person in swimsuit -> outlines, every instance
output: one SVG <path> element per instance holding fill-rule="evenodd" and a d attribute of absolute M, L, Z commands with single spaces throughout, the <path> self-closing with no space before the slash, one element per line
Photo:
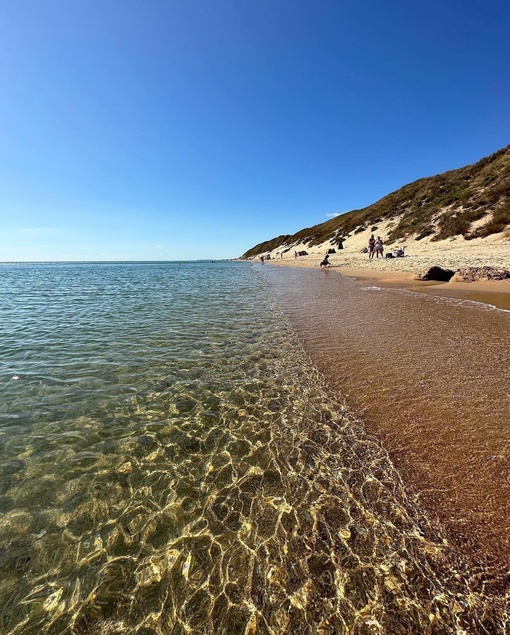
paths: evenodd
<path fill-rule="evenodd" d="M 375 253 L 377 258 L 381 257 L 382 259 L 383 257 L 383 242 L 380 236 L 378 236 L 376 241 L 375 242 Z"/>
<path fill-rule="evenodd" d="M 368 249 L 369 259 L 372 259 L 374 255 L 375 243 L 375 239 L 373 234 L 372 234 L 368 242 Z"/>

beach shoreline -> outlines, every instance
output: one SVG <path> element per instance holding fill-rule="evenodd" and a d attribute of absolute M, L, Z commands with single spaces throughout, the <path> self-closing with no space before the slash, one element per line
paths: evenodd
<path fill-rule="evenodd" d="M 423 262 L 418 266 L 405 259 L 399 259 L 395 266 L 396 259 L 390 259 L 368 260 L 368 256 L 355 258 L 354 266 L 344 264 L 340 258 L 333 255 L 330 261 L 331 265 L 326 269 L 335 271 L 346 277 L 391 288 L 399 288 L 417 292 L 485 303 L 506 310 L 510 310 L 510 280 L 477 280 L 469 282 L 453 279 L 447 282 L 428 280 L 421 280 L 419 271 L 436 266 L 433 259 L 429 259 L 427 263 Z M 307 256 L 296 259 L 279 259 L 270 260 L 267 264 L 289 267 L 319 268 L 321 256 Z M 502 268 L 510 267 L 510 253 L 507 262 L 497 262 L 498 266 Z M 459 261 L 457 268 L 471 266 L 463 261 Z M 354 261 L 352 255 L 349 260 Z"/>
<path fill-rule="evenodd" d="M 504 232 L 487 237 L 467 240 L 462 236 L 437 241 L 433 236 L 420 239 L 410 236 L 390 244 L 384 244 L 384 257 L 369 259 L 367 250 L 369 238 L 374 231 L 367 228 L 345 238 L 340 245 L 330 241 L 315 245 L 304 243 L 295 244 L 289 247 L 278 247 L 269 252 L 261 252 L 249 260 L 264 259 L 267 263 L 282 266 L 318 268 L 327 253 L 330 267 L 345 276 L 368 281 L 376 280 L 378 284 L 400 286 L 415 291 L 483 301 L 510 311 L 510 237 Z M 460 273 L 452 277 L 449 282 L 422 280 L 428 271 L 434 267 Z M 391 229 L 391 221 L 384 221 L 379 224 L 376 235 L 380 235 L 385 243 Z M 385 257 L 398 249 L 405 253 L 404 257 Z M 507 279 L 497 279 L 498 273 Z M 481 298 L 485 294 L 491 295 L 486 299 Z M 472 275 L 474 269 L 479 275 Z"/>
<path fill-rule="evenodd" d="M 324 376 L 333 393 L 339 395 L 362 422 L 363 427 L 383 444 L 406 483 L 418 497 L 428 517 L 447 529 L 448 535 L 462 553 L 468 554 L 505 593 L 509 590 L 503 580 L 510 556 L 506 502 L 508 487 L 503 471 L 508 461 L 508 434 L 504 411 L 508 406 L 505 332 L 508 324 L 508 313 L 462 302 L 450 302 L 448 297 L 430 301 L 418 294 L 406 293 L 417 282 L 409 272 L 390 273 L 367 268 L 362 270 L 337 266 L 321 271 L 303 259 L 297 266 L 290 260 L 262 266 L 274 282 L 278 299 L 294 327 L 305 350 Z M 471 294 L 482 293 L 486 303 L 494 305 L 493 296 L 510 299 L 510 286 L 505 282 L 437 283 L 419 282 L 425 294 L 454 296 L 468 286 Z M 486 494 L 489 489 L 492 493 L 489 501 Z"/>

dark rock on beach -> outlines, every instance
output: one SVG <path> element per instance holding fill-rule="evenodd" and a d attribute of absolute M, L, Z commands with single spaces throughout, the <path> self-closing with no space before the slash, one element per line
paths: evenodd
<path fill-rule="evenodd" d="M 421 278 L 422 280 L 445 281 L 449 281 L 455 274 L 454 270 L 444 269 L 438 266 L 434 266 L 429 269 Z"/>
<path fill-rule="evenodd" d="M 478 267 L 465 267 L 455 271 L 444 269 L 438 266 L 432 267 L 422 276 L 418 279 L 433 281 L 451 281 L 472 282 L 482 280 L 510 280 L 510 271 L 505 269 L 500 269 L 488 266 Z"/>

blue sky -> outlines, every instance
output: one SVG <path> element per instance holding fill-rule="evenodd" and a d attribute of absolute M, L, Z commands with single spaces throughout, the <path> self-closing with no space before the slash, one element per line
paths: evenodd
<path fill-rule="evenodd" d="M 510 4 L 505 0 L 360 1 L 240 0 L 19 0 L 1 3 L 0 43 L 0 260 L 145 260 L 237 257 L 258 242 L 328 220 L 330 215 L 363 207 L 413 180 L 472 163 L 510 143 Z"/>

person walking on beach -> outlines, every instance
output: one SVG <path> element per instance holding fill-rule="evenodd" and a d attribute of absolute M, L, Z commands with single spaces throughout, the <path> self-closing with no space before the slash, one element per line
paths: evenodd
<path fill-rule="evenodd" d="M 372 234 L 368 242 L 368 249 L 369 259 L 372 259 L 374 255 L 375 243 L 375 239 L 373 234 Z"/>
<path fill-rule="evenodd" d="M 381 257 L 381 258 L 385 257 L 383 255 L 383 242 L 380 236 L 378 236 L 376 241 L 375 242 L 375 253 L 377 258 Z"/>

